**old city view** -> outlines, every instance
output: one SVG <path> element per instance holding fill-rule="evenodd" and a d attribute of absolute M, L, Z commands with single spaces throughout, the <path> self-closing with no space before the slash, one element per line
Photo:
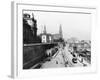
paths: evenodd
<path fill-rule="evenodd" d="M 89 27 L 87 30 L 87 26 L 89 26 L 89 18 L 88 14 L 81 14 L 82 18 L 81 16 L 80 18 L 80 14 L 60 13 L 46 12 L 39 12 L 29 11 L 31 12 L 25 11 L 27 12 L 23 12 L 23 50 L 23 69 L 38 69 L 47 68 L 51 68 L 76 67 L 87 67 L 91 65 L 91 39 L 86 37 L 88 36 Z M 86 26 L 86 28 L 81 26 L 81 23 L 83 22 L 82 26 Z M 88 16 L 88 19 L 83 16 Z M 87 19 L 87 23 L 85 24 L 84 24 L 86 21 Z M 78 27 L 72 27 L 74 26 L 80 26 Z M 72 19 L 76 18 L 75 19 L 75 20 Z M 74 18 L 69 18 L 72 17 Z M 45 15 L 45 19 L 44 17 Z M 79 15 L 79 19 L 78 17 Z M 72 24 L 71 22 L 72 20 Z M 74 25 L 75 24 L 77 25 Z M 90 35 L 89 36 L 90 38 Z"/>

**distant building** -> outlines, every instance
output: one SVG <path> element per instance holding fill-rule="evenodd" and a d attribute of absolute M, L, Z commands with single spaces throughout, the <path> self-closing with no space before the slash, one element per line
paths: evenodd
<path fill-rule="evenodd" d="M 60 38 L 63 38 L 62 26 L 60 23 L 59 32 Z"/>
<path fill-rule="evenodd" d="M 63 38 L 62 30 L 62 26 L 60 25 L 59 29 L 59 33 L 57 34 L 53 34 L 53 39 L 55 40 L 59 40 L 57 39 Z"/>
<path fill-rule="evenodd" d="M 62 27 L 60 24 L 59 28 L 59 33 L 55 34 L 53 34 L 47 33 L 46 28 L 46 27 L 45 25 L 43 31 L 38 37 L 37 32 L 37 20 L 35 19 L 33 14 L 31 15 L 26 13 L 24 14 L 23 15 L 23 38 L 24 44 L 33 43 L 42 43 L 40 42 L 45 43 L 59 42 L 62 42 L 63 40 Z"/>
<path fill-rule="evenodd" d="M 53 40 L 57 40 L 61 38 L 62 37 L 58 34 L 53 34 Z"/>
<path fill-rule="evenodd" d="M 63 41 L 63 37 L 62 26 L 60 25 L 59 29 L 59 33 L 57 34 L 53 34 L 53 41 L 56 42 L 62 42 Z"/>
<path fill-rule="evenodd" d="M 82 40 L 81 43 L 82 44 L 84 49 L 89 49 L 87 50 L 91 49 L 91 44 L 89 40 Z"/>
<path fill-rule="evenodd" d="M 59 33 L 57 34 L 53 34 L 47 33 L 46 28 L 46 26 L 44 26 L 43 33 L 40 34 L 41 38 L 42 41 L 40 42 L 45 43 L 58 42 L 62 42 L 63 40 L 62 28 L 61 24 L 59 28 Z"/>
<path fill-rule="evenodd" d="M 40 35 L 42 44 L 43 43 L 51 43 L 53 41 L 52 34 L 47 33 L 46 28 L 46 26 L 44 26 L 43 34 L 42 32 Z"/>

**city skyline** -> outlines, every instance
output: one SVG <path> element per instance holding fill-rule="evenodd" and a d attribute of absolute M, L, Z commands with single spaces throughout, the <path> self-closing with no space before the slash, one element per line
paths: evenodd
<path fill-rule="evenodd" d="M 39 34 L 43 31 L 43 27 L 46 26 L 46 30 L 47 32 L 52 34 L 59 33 L 59 27 L 61 24 L 62 28 L 62 31 L 64 39 L 67 40 L 68 38 L 75 37 L 79 39 L 80 40 L 91 40 L 91 31 L 90 33 L 91 29 L 91 24 L 90 26 L 91 22 L 91 15 L 89 14 L 77 14 L 61 13 L 45 12 L 29 11 L 24 11 L 24 13 L 27 13 L 31 15 L 33 12 L 34 16 L 34 17 L 37 21 L 37 27 L 38 29 L 37 34 Z"/>

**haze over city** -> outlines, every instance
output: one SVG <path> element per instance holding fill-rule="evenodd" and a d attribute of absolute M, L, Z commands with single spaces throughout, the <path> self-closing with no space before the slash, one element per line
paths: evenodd
<path fill-rule="evenodd" d="M 75 37 L 80 40 L 91 40 L 91 15 L 89 14 L 84 14 L 68 13 L 62 13 L 52 12 L 48 12 L 32 11 L 24 11 L 24 13 L 34 14 L 34 17 L 37 21 L 37 27 L 38 29 L 37 34 L 39 34 L 43 31 L 43 27 L 46 26 L 46 28 L 47 32 L 52 34 L 59 33 L 59 28 L 60 24 L 62 26 L 63 36 L 66 41 L 68 38 Z"/>

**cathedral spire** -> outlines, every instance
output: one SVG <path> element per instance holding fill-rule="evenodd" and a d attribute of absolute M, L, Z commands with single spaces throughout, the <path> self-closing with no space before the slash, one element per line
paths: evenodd
<path fill-rule="evenodd" d="M 59 29 L 59 33 L 61 38 L 63 38 L 62 29 L 62 25 L 60 23 Z"/>
<path fill-rule="evenodd" d="M 44 28 L 43 33 L 46 33 L 46 26 L 44 24 Z"/>

